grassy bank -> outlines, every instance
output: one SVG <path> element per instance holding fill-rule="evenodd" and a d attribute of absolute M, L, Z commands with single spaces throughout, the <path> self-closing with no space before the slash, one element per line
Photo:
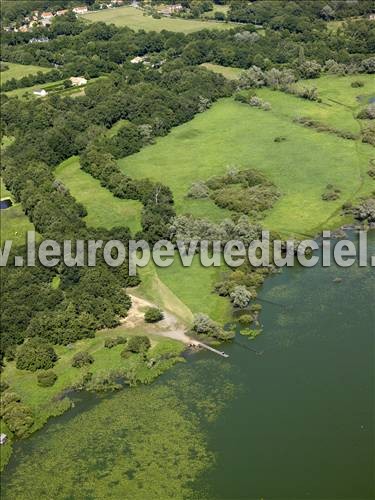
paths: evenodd
<path fill-rule="evenodd" d="M 99 11 L 86 14 L 81 17 L 92 22 L 99 22 L 112 23 L 118 26 L 126 26 L 135 30 L 158 31 L 166 30 L 187 33 L 198 31 L 204 29 L 228 29 L 234 26 L 229 23 L 211 21 L 189 20 L 167 17 L 163 17 L 157 19 L 145 14 L 143 10 L 128 6 L 112 9 L 106 9 Z"/>
<path fill-rule="evenodd" d="M 83 378 L 89 371 L 92 375 L 94 380 L 106 377 L 111 373 L 130 373 L 139 383 L 148 384 L 176 363 L 181 360 L 180 355 L 184 349 L 184 345 L 179 341 L 158 336 L 158 325 L 146 325 L 130 329 L 123 326 L 114 329 L 98 332 L 93 339 L 85 339 L 69 346 L 54 346 L 59 358 L 53 369 L 58 378 L 53 387 L 40 387 L 37 382 L 37 376 L 40 372 L 31 372 L 17 369 L 14 361 L 6 363 L 2 376 L 2 381 L 8 383 L 12 391 L 20 395 L 22 403 L 32 408 L 34 423 L 30 431 L 34 432 L 42 427 L 50 417 L 57 416 L 71 407 L 71 403 L 68 398 L 64 397 L 64 393 L 71 388 L 81 384 Z M 119 336 L 130 336 L 136 334 L 143 335 L 147 334 L 151 342 L 151 347 L 148 351 L 146 361 L 141 354 L 132 354 L 125 359 L 120 355 L 125 345 L 119 345 L 110 349 L 104 347 L 104 339 Z M 95 361 L 87 367 L 79 368 L 72 367 L 72 360 L 75 354 L 82 351 L 88 352 Z M 12 434 L 6 427 L 5 423 L 1 422 L 3 431 L 9 438 L 6 446 L 1 448 L 1 468 L 5 466 L 10 457 L 12 448 Z M 152 360 L 157 360 L 152 366 L 148 363 Z"/>

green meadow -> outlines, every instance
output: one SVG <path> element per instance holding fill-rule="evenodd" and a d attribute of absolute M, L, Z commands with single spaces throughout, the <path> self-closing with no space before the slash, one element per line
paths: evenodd
<path fill-rule="evenodd" d="M 51 68 L 32 65 L 25 65 L 7 62 L 3 63 L 9 67 L 8 70 L 0 72 L 0 78 L 1 84 L 5 83 L 9 80 L 13 78 L 17 80 L 25 76 L 34 75 L 40 72 L 47 72 L 51 70 Z"/>
<path fill-rule="evenodd" d="M 113 196 L 109 191 L 101 186 L 99 181 L 95 179 L 89 174 L 80 169 L 79 160 L 77 157 L 72 157 L 64 162 L 56 169 L 55 174 L 56 178 L 62 181 L 68 188 L 77 201 L 81 203 L 86 207 L 88 214 L 85 220 L 89 226 L 111 228 L 118 226 L 125 226 L 129 227 L 133 234 L 141 229 L 140 222 L 140 217 L 142 206 L 140 202 L 133 200 L 122 200 Z"/>
<path fill-rule="evenodd" d="M 230 23 L 210 21 L 190 20 L 168 17 L 163 17 L 156 19 L 146 14 L 140 9 L 128 6 L 111 9 L 106 9 L 99 11 L 86 14 L 82 16 L 86 20 L 94 22 L 99 22 L 112 23 L 118 26 L 127 26 L 132 29 L 137 30 L 156 31 L 158 32 L 164 30 L 189 33 L 205 29 L 228 29 L 234 27 Z"/>
<path fill-rule="evenodd" d="M 371 191 L 374 187 L 366 173 L 369 159 L 374 156 L 372 147 L 356 141 L 342 139 L 332 134 L 320 133 L 292 122 L 294 117 L 310 115 L 332 124 L 336 123 L 335 113 L 339 108 L 344 110 L 339 128 L 360 129 L 353 115 L 353 110 L 337 104 L 329 113 L 325 111 L 324 103 L 311 103 L 299 98 L 274 91 L 262 90 L 257 93 L 271 102 L 272 110 L 268 112 L 237 102 L 230 98 L 221 100 L 206 112 L 195 117 L 192 121 L 175 128 L 168 136 L 158 139 L 155 144 L 147 147 L 138 153 L 119 162 L 124 173 L 139 178 L 146 177 L 164 182 L 170 186 L 174 194 L 177 212 L 218 220 L 229 214 L 214 205 L 210 200 L 192 200 L 187 198 L 186 194 L 192 182 L 223 173 L 228 166 L 258 169 L 277 185 L 281 193 L 280 199 L 264 219 L 264 226 L 286 236 L 293 235 L 314 234 L 323 228 L 335 227 L 341 223 L 340 211 L 341 205 Z M 348 106 L 353 105 L 353 91 L 365 92 L 370 91 L 371 80 L 360 90 L 350 88 L 351 77 L 337 78 L 342 88 L 348 87 Z M 340 200 L 328 202 L 322 200 L 321 196 L 327 184 L 333 184 L 342 190 Z M 321 82 L 322 92 L 329 94 L 335 77 L 328 77 Z M 286 140 L 282 142 L 273 141 L 278 136 L 284 136 Z"/>

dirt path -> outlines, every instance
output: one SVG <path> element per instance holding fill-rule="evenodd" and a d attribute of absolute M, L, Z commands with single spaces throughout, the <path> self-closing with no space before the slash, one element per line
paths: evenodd
<path fill-rule="evenodd" d="M 184 342 L 186 344 L 194 343 L 194 340 L 192 339 L 185 333 L 186 329 L 173 314 L 167 311 L 163 311 L 164 315 L 164 319 L 157 323 L 152 325 L 155 329 L 155 334 L 163 336 Z M 132 305 L 128 312 L 128 316 L 121 321 L 122 324 L 131 328 L 142 326 L 152 326 L 144 322 L 144 310 L 148 307 L 156 307 L 154 304 L 144 299 L 128 293 L 132 301 Z"/>

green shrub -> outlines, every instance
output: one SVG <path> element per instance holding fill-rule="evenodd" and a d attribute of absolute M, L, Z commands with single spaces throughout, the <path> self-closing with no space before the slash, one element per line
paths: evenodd
<path fill-rule="evenodd" d="M 250 307 L 250 310 L 253 312 L 260 312 L 262 309 L 262 305 L 258 303 L 254 304 L 253 303 Z"/>
<path fill-rule="evenodd" d="M 219 324 L 212 320 L 209 316 L 202 313 L 197 313 L 194 317 L 193 325 L 191 330 L 193 334 L 196 334 L 214 338 L 218 340 L 228 340 L 234 337 L 234 333 L 230 331 L 225 331 Z"/>
<path fill-rule="evenodd" d="M 16 437 L 20 438 L 26 435 L 26 434 L 34 423 L 32 412 L 30 408 L 22 403 L 19 395 L 11 392 L 6 392 L 2 394 L 0 403 L 0 415 L 8 427 L 10 431 L 14 433 Z"/>
<path fill-rule="evenodd" d="M 84 351 L 82 351 L 77 353 L 73 356 L 72 363 L 72 367 L 80 368 L 86 365 L 92 364 L 94 362 L 94 358 L 88 353 Z"/>
<path fill-rule="evenodd" d="M 151 343 L 148 337 L 146 336 L 140 335 L 138 336 L 133 336 L 129 337 L 125 348 L 123 352 L 125 351 L 135 353 L 141 353 L 145 352 L 151 347 Z"/>
<path fill-rule="evenodd" d="M 38 373 L 37 378 L 37 382 L 39 386 L 44 387 L 50 387 L 54 385 L 58 377 L 57 376 L 52 370 L 42 372 Z"/>
<path fill-rule="evenodd" d="M 54 350 L 51 346 L 40 339 L 36 338 L 27 341 L 21 346 L 18 349 L 16 357 L 16 368 L 23 370 L 35 371 L 39 369 L 49 369 L 53 367 L 58 358 Z"/>
<path fill-rule="evenodd" d="M 244 314 L 239 317 L 238 321 L 241 326 L 248 326 L 253 322 L 253 318 L 252 315 L 248 314 Z"/>
<path fill-rule="evenodd" d="M 112 338 L 108 338 L 105 340 L 104 347 L 110 349 L 118 345 L 122 344 L 126 344 L 128 338 L 119 336 L 118 337 Z"/>
<path fill-rule="evenodd" d="M 356 80 L 352 82 L 351 85 L 352 88 L 357 88 L 362 87 L 364 86 L 364 82 L 359 80 Z"/>
<path fill-rule="evenodd" d="M 148 307 L 145 312 L 144 317 L 145 321 L 149 323 L 154 323 L 159 321 L 163 319 L 164 315 L 162 311 L 158 308 L 152 307 Z"/>
<path fill-rule="evenodd" d="M 9 346 L 5 351 L 5 357 L 8 362 L 11 361 L 13 361 L 16 357 L 16 346 L 12 345 L 13 346 Z"/>

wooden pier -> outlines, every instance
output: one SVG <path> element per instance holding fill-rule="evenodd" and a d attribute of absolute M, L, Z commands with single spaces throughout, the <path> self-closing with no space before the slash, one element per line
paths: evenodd
<path fill-rule="evenodd" d="M 225 358 L 228 358 L 229 356 L 229 355 L 222 351 L 220 351 L 208 345 L 198 341 L 194 341 L 189 344 L 189 345 L 193 347 L 201 347 L 210 351 Z"/>

